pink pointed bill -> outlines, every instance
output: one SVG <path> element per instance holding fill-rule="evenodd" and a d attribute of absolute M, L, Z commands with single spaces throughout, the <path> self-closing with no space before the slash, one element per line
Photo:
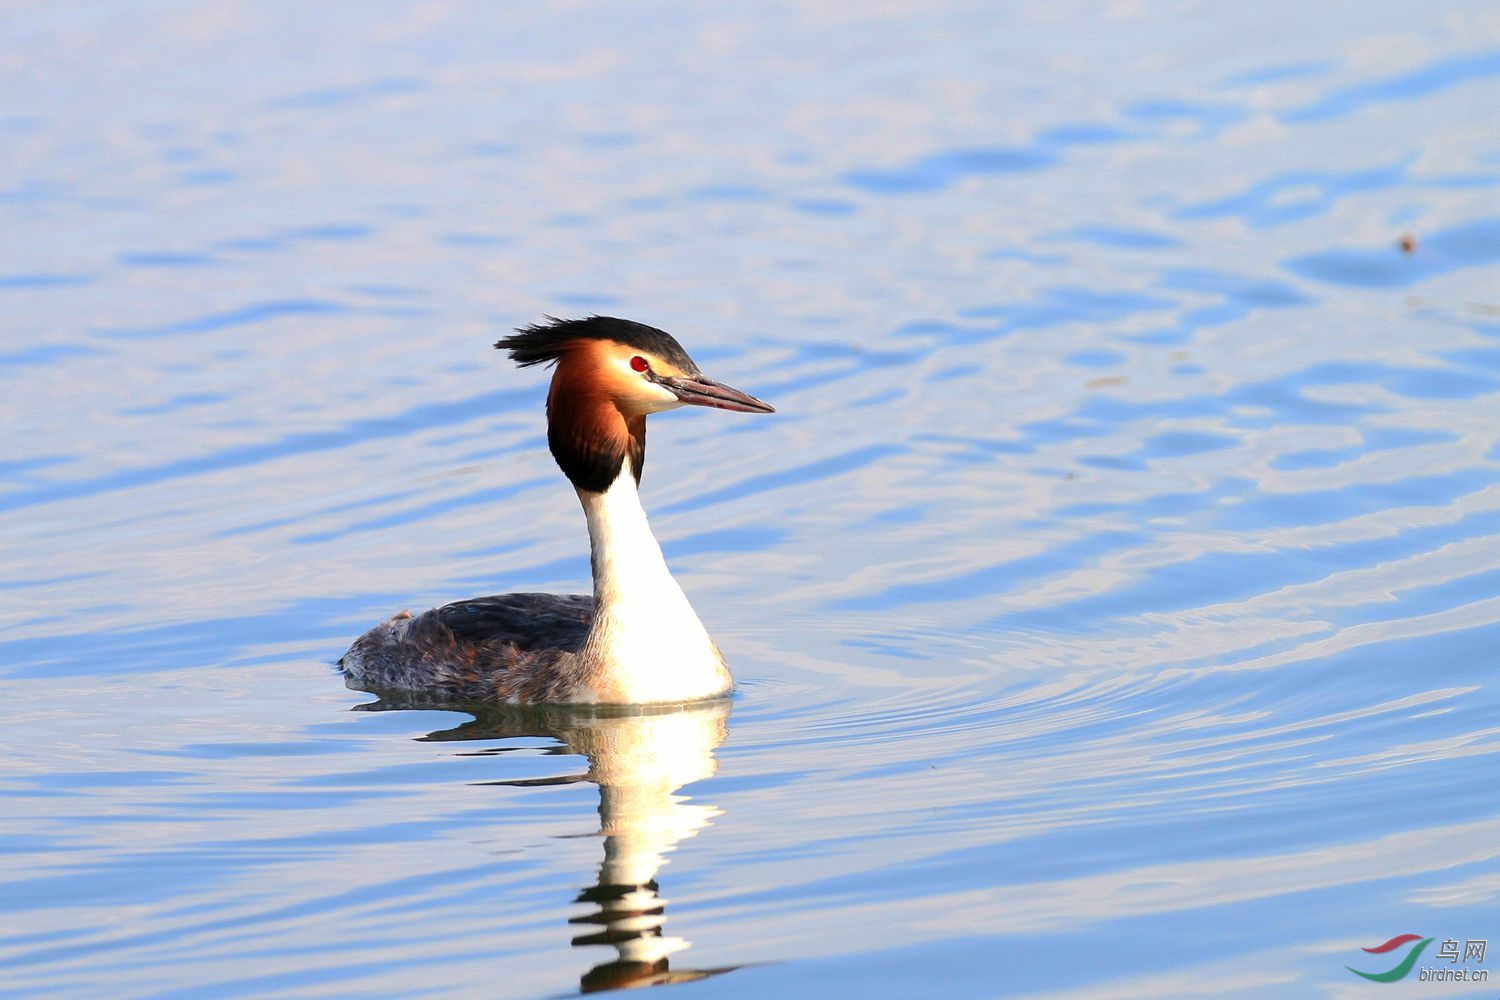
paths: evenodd
<path fill-rule="evenodd" d="M 772 406 L 752 396 L 701 375 L 694 377 L 661 377 L 655 380 L 670 390 L 684 403 L 742 412 L 769 413 L 776 412 Z"/>

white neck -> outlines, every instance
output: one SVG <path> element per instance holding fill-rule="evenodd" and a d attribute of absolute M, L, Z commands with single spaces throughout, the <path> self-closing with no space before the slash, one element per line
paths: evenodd
<path fill-rule="evenodd" d="M 579 492 L 591 539 L 595 613 L 581 656 L 588 669 L 591 700 L 603 703 L 677 702 L 716 697 L 729 692 L 732 682 L 720 654 L 667 567 L 659 545 L 652 534 L 628 462 L 605 493 Z"/>

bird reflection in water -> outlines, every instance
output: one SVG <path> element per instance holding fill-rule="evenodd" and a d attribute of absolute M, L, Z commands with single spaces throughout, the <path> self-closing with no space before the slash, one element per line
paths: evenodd
<path fill-rule="evenodd" d="M 711 823 L 720 810 L 676 794 L 683 785 L 711 776 L 718 766 L 713 753 L 725 739 L 730 706 L 727 699 L 677 706 L 638 707 L 449 705 L 388 696 L 361 709 L 376 710 L 451 708 L 475 715 L 472 721 L 422 738 L 433 743 L 541 736 L 557 740 L 560 745 L 548 753 L 582 755 L 588 762 L 587 772 L 554 777 L 495 781 L 488 784 L 517 787 L 590 782 L 598 786 L 604 857 L 594 884 L 583 888 L 574 901 L 589 908 L 568 921 L 583 931 L 571 939 L 574 946 L 612 946 L 617 956 L 584 972 L 580 984 L 583 992 L 693 981 L 732 971 L 736 966 L 706 969 L 670 969 L 668 957 L 691 946 L 687 940 L 665 934 L 665 900 L 660 896 L 657 877 L 664 855 Z"/>

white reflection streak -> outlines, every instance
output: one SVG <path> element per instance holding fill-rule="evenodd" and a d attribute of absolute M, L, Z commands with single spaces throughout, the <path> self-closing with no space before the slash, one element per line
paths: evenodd
<path fill-rule="evenodd" d="M 596 911 L 571 919 L 574 924 L 599 924 L 599 931 L 574 938 L 573 945 L 608 944 L 616 949 L 618 958 L 591 968 L 582 978 L 583 991 L 691 980 L 726 970 L 669 971 L 667 957 L 690 946 L 688 940 L 663 934 L 666 901 L 659 897 L 656 877 L 667 853 L 706 826 L 721 812 L 713 806 L 692 804 L 675 792 L 686 784 L 712 776 L 717 766 L 713 753 L 726 737 L 727 701 L 666 712 L 595 717 L 557 732 L 570 750 L 589 759 L 588 779 L 600 787 L 599 811 L 605 852 L 596 885 L 583 890 L 577 901 L 596 905 Z"/>

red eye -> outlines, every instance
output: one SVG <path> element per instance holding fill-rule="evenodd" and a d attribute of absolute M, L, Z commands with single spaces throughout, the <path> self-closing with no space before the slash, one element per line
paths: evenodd
<path fill-rule="evenodd" d="M 646 360 L 640 356 L 633 356 L 630 361 L 630 365 L 633 370 L 637 372 L 646 372 L 649 366 Z"/>

